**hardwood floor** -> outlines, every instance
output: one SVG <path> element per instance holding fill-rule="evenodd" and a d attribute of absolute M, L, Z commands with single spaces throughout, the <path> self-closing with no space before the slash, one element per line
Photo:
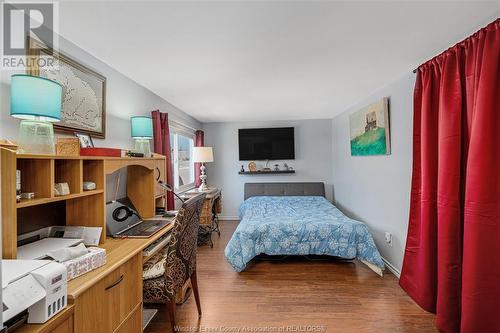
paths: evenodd
<path fill-rule="evenodd" d="M 334 332 L 438 332 L 434 327 L 434 316 L 420 309 L 404 292 L 397 284 L 397 278 L 386 271 L 385 277 L 380 277 L 359 262 L 319 261 L 310 261 L 299 259 L 283 262 L 259 261 L 253 262 L 247 270 L 241 273 L 234 272 L 224 258 L 224 249 L 238 222 L 221 221 L 221 239 L 213 235 L 214 247 L 203 246 L 198 248 L 198 280 L 203 316 L 199 319 L 194 299 L 192 295 L 186 303 L 176 308 L 176 316 L 177 322 L 184 332 Z M 158 306 L 159 312 L 147 329 L 145 333 L 171 332 L 164 306 Z"/>

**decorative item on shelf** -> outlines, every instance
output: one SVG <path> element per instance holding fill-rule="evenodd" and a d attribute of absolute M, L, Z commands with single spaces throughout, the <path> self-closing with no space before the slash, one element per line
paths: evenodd
<path fill-rule="evenodd" d="M 21 172 L 20 170 L 16 170 L 16 201 L 18 204 L 21 200 Z"/>
<path fill-rule="evenodd" d="M 269 162 L 271 161 L 267 160 L 266 159 L 265 166 L 262 170 L 262 171 L 267 172 L 271 171 L 271 168 L 269 166 Z"/>
<path fill-rule="evenodd" d="M 121 150 L 116 148 L 103 148 L 96 147 L 92 148 L 80 148 L 80 155 L 83 156 L 95 156 L 114 157 L 121 157 Z"/>
<path fill-rule="evenodd" d="M 25 199 L 30 200 L 35 198 L 35 193 L 33 192 L 24 192 L 26 193 L 21 193 L 21 196 L 20 194 L 21 199 Z"/>
<path fill-rule="evenodd" d="M 135 152 L 143 153 L 145 157 L 151 157 L 150 139 L 151 140 L 153 136 L 152 118 L 144 116 L 136 116 L 131 118 L 131 135 L 135 140 Z"/>
<path fill-rule="evenodd" d="M 287 171 L 289 170 L 289 167 L 287 163 L 284 163 L 283 168 L 286 172 Z"/>
<path fill-rule="evenodd" d="M 56 150 L 56 154 L 58 155 L 65 156 L 79 156 L 80 154 L 80 142 L 79 138 L 57 138 Z"/>
<path fill-rule="evenodd" d="M 244 166 L 242 165 L 241 164 L 240 172 L 245 172 Z"/>
<path fill-rule="evenodd" d="M 18 145 L 17 152 L 24 154 L 42 154 L 55 155 L 54 132 L 52 122 L 58 122 L 61 117 L 61 106 L 62 86 L 58 83 L 51 80 L 35 76 L 20 74 L 14 74 L 11 79 L 10 115 L 23 120 L 20 124 Z"/>
<path fill-rule="evenodd" d="M 257 171 L 257 167 L 255 162 L 251 161 L 253 162 L 251 162 L 248 164 L 248 168 L 250 172 L 255 172 Z"/>
<path fill-rule="evenodd" d="M 95 190 L 96 188 L 96 183 L 91 181 L 84 181 L 83 184 L 83 189 L 84 191 L 88 191 Z"/>
<path fill-rule="evenodd" d="M 199 191 L 206 191 L 209 189 L 206 183 L 207 176 L 206 175 L 206 170 L 205 163 L 212 162 L 214 161 L 213 155 L 213 151 L 212 147 L 193 147 L 193 161 L 196 163 L 201 163 L 201 168 L 200 166 L 201 174 L 200 176 L 201 184 L 199 187 Z"/>
<path fill-rule="evenodd" d="M 292 171 L 295 169 L 293 167 L 289 166 L 288 169 L 288 171 Z"/>
<path fill-rule="evenodd" d="M 125 154 L 128 157 L 144 157 L 144 153 L 135 152 L 130 150 L 127 150 Z"/>
<path fill-rule="evenodd" d="M 57 196 L 69 195 L 70 193 L 70 191 L 68 183 L 64 182 L 62 183 L 56 183 L 54 189 L 54 195 Z"/>
<path fill-rule="evenodd" d="M 274 167 L 274 171 L 280 171 L 279 164 L 275 164 Z"/>
<path fill-rule="evenodd" d="M 76 137 L 79 139 L 80 147 L 83 148 L 94 148 L 94 145 L 91 136 L 87 134 L 79 133 L 75 133 Z"/>

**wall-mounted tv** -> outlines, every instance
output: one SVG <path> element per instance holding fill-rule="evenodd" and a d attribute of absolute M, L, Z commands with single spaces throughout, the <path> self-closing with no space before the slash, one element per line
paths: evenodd
<path fill-rule="evenodd" d="M 262 128 L 240 129 L 238 131 L 239 145 L 239 160 L 274 160 L 295 159 L 294 145 L 294 127 L 284 127 L 282 128 Z"/>

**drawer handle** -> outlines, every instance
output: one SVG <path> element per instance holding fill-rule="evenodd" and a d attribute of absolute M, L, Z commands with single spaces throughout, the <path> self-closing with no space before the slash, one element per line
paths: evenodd
<path fill-rule="evenodd" d="M 121 275 L 119 279 L 115 282 L 109 286 L 105 288 L 106 291 L 111 289 L 119 284 L 123 281 L 123 275 Z"/>

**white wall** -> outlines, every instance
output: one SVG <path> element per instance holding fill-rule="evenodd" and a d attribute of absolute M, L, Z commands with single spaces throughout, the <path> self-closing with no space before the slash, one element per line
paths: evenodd
<path fill-rule="evenodd" d="M 130 117 L 136 115 L 150 115 L 153 110 L 158 109 L 163 112 L 168 112 L 170 120 L 175 120 L 195 128 L 200 128 L 201 124 L 195 119 L 180 110 L 152 92 L 119 72 L 109 65 L 104 63 L 64 38 L 60 37 L 59 46 L 61 51 L 72 58 L 102 74 L 107 78 L 106 125 L 106 140 L 93 139 L 95 146 L 122 148 L 133 148 L 133 141 L 130 136 Z M 10 116 L 10 77 L 14 72 L 1 71 L 0 90 L 0 137 L 16 141 L 18 133 L 19 120 Z"/>
<path fill-rule="evenodd" d="M 245 182 L 288 182 L 311 181 L 321 181 L 326 183 L 327 198 L 332 199 L 331 165 L 332 137 L 331 119 L 325 120 L 275 121 L 267 122 L 243 122 L 209 123 L 204 124 L 203 128 L 205 132 L 205 145 L 214 147 L 214 162 L 207 164 L 208 185 L 221 187 L 223 192 L 223 217 L 237 217 L 239 206 L 243 201 L 243 188 Z M 268 175 L 239 175 L 238 172 L 243 164 L 247 170 L 248 161 L 239 161 L 238 148 L 238 128 L 274 127 L 286 127 L 295 126 L 295 160 L 288 161 L 275 161 L 282 166 L 285 162 L 296 169 L 296 174 Z M 265 162 L 258 162 L 262 167 Z M 276 164 L 271 161 L 270 165 Z"/>
<path fill-rule="evenodd" d="M 380 89 L 365 99 L 359 102 L 332 120 L 333 146 L 333 170 L 334 200 L 337 206 L 346 214 L 367 224 L 371 230 L 382 256 L 394 266 L 397 270 L 401 269 L 407 232 L 412 162 L 413 102 L 413 88 L 416 74 L 410 73 L 396 81 Z M 350 155 L 349 127 L 349 114 L 383 97 L 390 97 L 391 156 L 367 156 L 363 157 Z M 392 232 L 393 236 L 393 248 L 384 243 L 384 231 Z"/>

